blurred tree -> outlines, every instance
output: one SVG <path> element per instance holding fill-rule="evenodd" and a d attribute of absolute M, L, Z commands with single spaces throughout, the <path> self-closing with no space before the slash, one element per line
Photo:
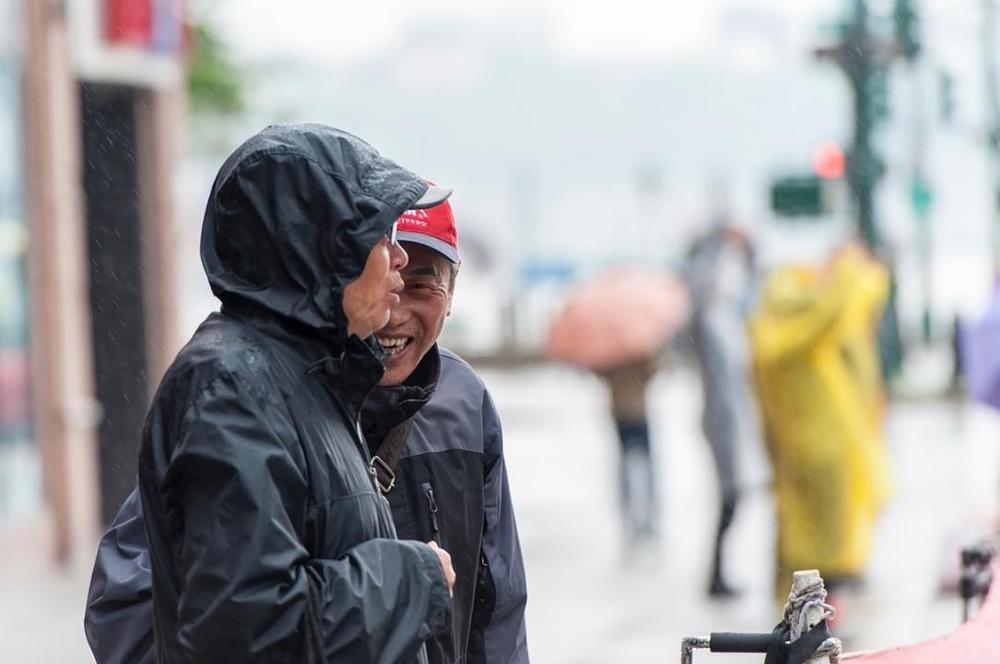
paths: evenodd
<path fill-rule="evenodd" d="M 205 113 L 232 114 L 242 111 L 244 107 L 242 73 L 232 61 L 227 46 L 219 37 L 213 26 L 205 20 L 196 20 L 193 30 L 193 55 L 188 77 L 188 89 L 192 110 L 196 113 Z"/>

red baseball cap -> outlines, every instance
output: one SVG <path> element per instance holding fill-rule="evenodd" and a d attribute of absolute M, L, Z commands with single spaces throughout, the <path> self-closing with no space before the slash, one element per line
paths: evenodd
<path fill-rule="evenodd" d="M 422 209 L 409 209 L 398 218 L 397 237 L 399 241 L 411 242 L 425 246 L 443 255 L 455 265 L 460 262 L 457 244 L 457 232 L 452 208 L 446 199 L 433 206 Z"/>

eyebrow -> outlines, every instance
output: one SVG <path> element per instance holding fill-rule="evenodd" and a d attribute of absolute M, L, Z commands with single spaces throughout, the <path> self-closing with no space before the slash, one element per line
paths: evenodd
<path fill-rule="evenodd" d="M 423 276 L 427 275 L 436 277 L 440 276 L 436 266 L 425 266 L 403 271 L 403 276 Z"/>

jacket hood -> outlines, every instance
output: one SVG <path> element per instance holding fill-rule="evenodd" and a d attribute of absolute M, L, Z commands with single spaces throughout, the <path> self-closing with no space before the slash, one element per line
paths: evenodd
<path fill-rule="evenodd" d="M 398 217 L 422 196 L 429 186 L 424 179 L 392 162 L 359 138 L 335 128 L 314 124 L 268 127 L 245 142 L 223 164 L 212 187 L 204 218 L 201 242 L 201 259 L 213 293 L 221 300 L 224 310 L 248 312 L 270 318 L 320 340 L 328 349 L 343 350 L 347 337 L 347 321 L 342 306 L 343 288 L 360 275 L 370 250 Z"/>

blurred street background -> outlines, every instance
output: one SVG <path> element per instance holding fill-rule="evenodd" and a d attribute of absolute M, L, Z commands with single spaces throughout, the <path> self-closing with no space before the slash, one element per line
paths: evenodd
<path fill-rule="evenodd" d="M 759 393 L 767 296 L 778 294 L 768 276 L 791 264 L 810 267 L 821 286 L 845 243 L 863 248 L 885 279 L 867 339 L 878 358 L 878 394 L 870 399 L 872 442 L 886 458 L 889 477 L 857 588 L 844 595 L 838 633 L 850 650 L 919 641 L 955 629 L 962 617 L 954 587 L 961 545 L 1000 529 L 1000 338 L 994 289 L 1000 269 L 1000 18 L 995 0 L 705 0 L 694 3 L 532 1 L 333 3 L 304 0 L 0 0 L 0 660 L 91 662 L 82 627 L 86 588 L 98 537 L 134 483 L 136 444 L 148 398 L 174 353 L 215 305 L 201 269 L 197 245 L 206 197 L 221 161 L 248 136 L 272 123 L 323 122 L 356 133 L 399 162 L 451 188 L 464 261 L 442 342 L 479 368 L 498 405 L 528 578 L 528 639 L 534 662 L 678 662 L 681 637 L 725 630 L 769 631 L 781 614 L 774 590 L 778 538 L 775 462 L 762 431 L 770 412 Z M 621 264 L 668 274 L 690 287 L 690 309 L 699 310 L 690 250 L 696 240 L 723 226 L 737 231 L 754 252 L 740 313 L 753 328 L 741 367 L 747 391 L 735 455 L 742 495 L 726 544 L 729 597 L 706 593 L 720 502 L 717 475 L 702 427 L 702 382 L 687 326 L 679 326 L 657 357 L 645 401 L 659 502 L 654 540 L 633 547 L 619 506 L 619 442 L 606 384 L 596 373 L 552 360 L 549 330 L 578 286 Z"/>

